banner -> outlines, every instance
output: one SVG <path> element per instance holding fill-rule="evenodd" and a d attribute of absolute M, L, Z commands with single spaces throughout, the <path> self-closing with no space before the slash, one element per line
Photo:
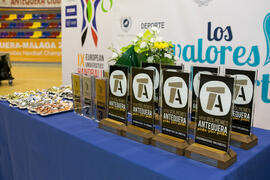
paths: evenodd
<path fill-rule="evenodd" d="M 62 64 L 63 74 L 63 83 L 70 83 L 70 72 L 78 72 L 90 75 L 103 76 L 103 70 L 105 69 L 108 71 L 107 59 L 111 56 L 111 52 L 107 49 L 111 46 L 113 34 L 114 33 L 111 28 L 113 27 L 113 16 L 112 12 L 113 6 L 113 0 L 98 0 L 92 1 L 80 0 L 71 0 L 63 2 L 62 11 L 62 43 L 65 44 L 65 48 L 62 54 L 62 58 L 65 62 Z"/>
<path fill-rule="evenodd" d="M 0 7 L 15 8 L 57 8 L 61 7 L 61 0 L 0 0 Z"/>
<path fill-rule="evenodd" d="M 20 61 L 39 62 L 61 62 L 61 40 L 59 39 L 0 39 L 0 51 L 10 53 L 10 57 L 11 61 Z"/>
<path fill-rule="evenodd" d="M 164 40 L 173 41 L 175 53 L 179 59 L 177 63 L 183 63 L 185 66 L 185 70 L 190 71 L 191 65 L 208 66 L 216 67 L 221 66 L 221 73 L 224 73 L 224 68 L 230 68 L 258 70 L 258 80 L 254 98 L 255 102 L 254 121 L 255 126 L 270 129 L 270 121 L 266 112 L 270 107 L 270 94 L 269 90 L 270 76 L 270 2 L 269 0 L 254 1 L 250 0 L 191 0 L 187 1 L 181 0 L 171 0 L 167 1 L 157 0 L 139 1 L 125 0 L 95 0 L 87 4 L 85 0 L 73 0 L 63 2 L 62 7 L 63 41 L 63 81 L 66 85 L 70 83 L 70 72 L 83 72 L 89 74 L 102 75 L 102 69 L 108 70 L 108 60 L 112 53 L 108 48 L 111 47 L 118 48 L 128 44 L 134 39 L 136 34 L 152 27 L 156 27 L 160 30 Z M 72 9 L 76 9 L 76 13 L 66 13 Z"/>

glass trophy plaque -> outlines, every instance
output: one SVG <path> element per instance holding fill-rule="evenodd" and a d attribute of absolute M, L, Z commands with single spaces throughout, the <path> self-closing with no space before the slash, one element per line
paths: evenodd
<path fill-rule="evenodd" d="M 251 148 L 258 144 L 258 138 L 252 133 L 252 129 L 254 113 L 254 93 L 256 85 L 255 83 L 256 81 L 257 72 L 255 71 L 244 70 L 230 69 L 225 69 L 225 75 L 232 75 L 235 79 L 235 91 L 233 100 L 234 104 L 233 114 L 232 119 L 232 125 L 231 144 L 234 146 L 239 147 L 246 150 Z"/>
<path fill-rule="evenodd" d="M 153 137 L 152 141 L 152 145 L 160 148 L 180 155 L 184 155 L 184 150 L 189 146 L 188 139 L 188 130 L 189 108 L 189 73 L 170 71 L 163 69 L 163 82 L 161 88 L 162 95 L 161 126 L 161 132 Z"/>
<path fill-rule="evenodd" d="M 210 165 L 223 169 L 225 169 L 231 165 L 236 161 L 236 153 L 230 149 L 230 143 L 231 123 L 233 107 L 234 77 L 227 77 L 212 75 L 205 74 L 201 74 L 199 78 L 199 83 L 197 103 L 195 137 L 195 142 L 187 148 L 185 152 L 185 156 L 198 161 L 201 161 Z"/>
<path fill-rule="evenodd" d="M 165 69 L 169 71 L 173 70 L 178 71 L 183 71 L 184 69 L 183 64 L 179 65 L 175 65 L 161 64 L 161 68 L 162 70 Z"/>
<path fill-rule="evenodd" d="M 196 66 L 192 66 L 191 69 L 191 74 L 190 79 L 191 77 L 192 94 L 191 103 L 192 103 L 191 108 L 191 120 L 189 124 L 189 130 L 192 135 L 194 133 L 195 123 L 195 116 L 197 108 L 197 101 L 199 86 L 199 80 L 200 74 L 207 74 L 211 75 L 218 74 L 219 69 L 215 67 L 208 67 Z"/>
<path fill-rule="evenodd" d="M 154 80 L 154 96 L 155 108 L 155 112 L 158 113 L 159 113 L 159 106 L 158 108 L 159 100 L 159 91 L 160 87 L 159 89 L 160 83 L 160 71 L 161 67 L 160 67 L 161 65 L 157 63 L 147 63 L 143 62 L 142 65 L 143 68 L 149 70 L 153 70 L 154 72 L 154 77 L 153 82 Z"/>
<path fill-rule="evenodd" d="M 76 73 L 72 73 L 71 75 L 72 81 L 72 86 L 73 98 L 74 112 L 80 115 L 82 115 L 82 105 L 81 100 L 82 88 L 81 90 L 82 84 L 81 79 L 81 74 Z"/>
<path fill-rule="evenodd" d="M 90 119 L 94 119 L 95 118 L 94 107 L 94 102 L 95 88 L 95 78 L 92 76 L 87 75 L 83 75 L 82 78 L 83 100 L 83 115 L 88 118 Z"/>
<path fill-rule="evenodd" d="M 108 79 L 104 78 L 96 78 L 96 84 L 95 82 L 96 88 L 96 119 L 97 121 L 101 121 L 103 119 L 107 117 L 107 113 L 108 101 L 107 97 L 108 95 Z"/>
<path fill-rule="evenodd" d="M 109 88 L 108 109 L 108 118 L 105 118 L 100 121 L 99 126 L 101 128 L 110 132 L 120 135 L 122 135 L 124 128 L 127 123 L 127 109 L 128 111 L 127 105 L 127 101 L 129 89 L 128 72 L 128 67 L 120 66 L 115 66 L 110 66 L 109 79 Z"/>
<path fill-rule="evenodd" d="M 123 135 L 126 137 L 145 144 L 150 144 L 153 136 L 154 126 L 154 117 L 155 119 L 154 110 L 154 70 L 151 70 L 132 67 L 132 76 L 131 103 L 132 125 L 127 126 L 125 130 Z"/>

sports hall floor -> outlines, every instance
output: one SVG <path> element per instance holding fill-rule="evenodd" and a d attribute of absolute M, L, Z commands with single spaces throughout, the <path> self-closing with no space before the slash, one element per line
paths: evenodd
<path fill-rule="evenodd" d="M 12 62 L 12 66 L 11 71 L 12 75 L 15 79 L 13 81 L 13 85 L 11 86 L 10 87 L 7 80 L 1 81 L 0 90 L 0 95 L 4 95 L 11 94 L 15 92 L 24 92 L 28 90 L 44 89 L 47 88 L 54 86 L 60 86 L 62 83 L 62 71 L 61 64 L 59 63 L 38 63 L 18 62 Z"/>

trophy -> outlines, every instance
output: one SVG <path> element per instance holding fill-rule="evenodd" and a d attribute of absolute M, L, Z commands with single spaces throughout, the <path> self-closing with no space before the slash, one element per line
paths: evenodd
<path fill-rule="evenodd" d="M 154 117 L 155 119 L 154 110 L 155 106 L 154 105 L 154 70 L 150 70 L 139 68 L 132 67 L 132 79 L 131 100 L 131 108 L 132 120 L 132 124 L 127 126 L 123 132 L 123 136 L 142 143 L 146 144 L 150 144 L 153 136 L 154 129 Z"/>
<path fill-rule="evenodd" d="M 81 86 L 82 82 L 81 81 L 82 77 L 81 79 L 81 74 L 76 73 L 72 73 L 71 75 L 72 81 L 73 100 L 74 112 L 80 115 L 84 115 L 82 114 L 82 110 L 81 97 L 82 91 Z"/>
<path fill-rule="evenodd" d="M 247 150 L 255 146 L 258 142 L 258 138 L 252 132 L 252 128 L 254 117 L 254 93 L 256 85 L 255 83 L 256 81 L 257 72 L 255 71 L 242 70 L 230 69 L 225 69 L 225 75 L 231 75 L 235 77 L 235 91 L 233 100 L 234 102 L 234 106 L 233 113 L 232 122 L 231 145 L 242 148 Z"/>
<path fill-rule="evenodd" d="M 184 155 L 184 150 L 189 146 L 188 131 L 189 107 L 189 73 L 170 71 L 164 69 L 162 70 L 163 78 L 163 82 L 161 88 L 162 94 L 161 127 L 161 133 L 155 135 L 152 139 L 152 145 L 170 152 L 175 153 L 180 155 Z"/>
<path fill-rule="evenodd" d="M 93 76 L 83 75 L 82 78 L 83 99 L 82 97 L 83 101 L 83 115 L 88 118 L 90 119 L 94 119 L 95 118 L 94 107 L 94 102 L 95 88 L 95 78 Z"/>
<path fill-rule="evenodd" d="M 161 67 L 159 66 L 162 66 L 158 63 L 150 63 L 142 62 L 142 67 L 145 68 L 143 69 L 154 70 L 154 96 L 155 112 L 155 123 L 156 125 L 160 124 L 159 119 L 159 115 L 160 109 L 159 104 L 160 104 L 159 100 L 160 100 L 159 96 L 160 78 L 160 71 Z"/>
<path fill-rule="evenodd" d="M 96 119 L 98 122 L 107 117 L 107 99 L 108 91 L 107 93 L 108 87 L 108 79 L 104 78 L 96 78 L 96 83 L 95 81 L 96 89 Z"/>
<path fill-rule="evenodd" d="M 192 97 L 191 102 L 192 100 L 191 115 L 191 120 L 189 123 L 189 128 L 190 134 L 194 134 L 195 122 L 195 116 L 197 108 L 197 101 L 199 85 L 199 80 L 200 74 L 208 74 L 210 75 L 217 74 L 219 69 L 214 67 L 206 67 L 196 66 L 192 66 L 191 69 L 191 74 L 192 90 Z"/>
<path fill-rule="evenodd" d="M 161 64 L 161 68 L 162 70 L 165 69 L 169 71 L 175 70 L 176 71 L 183 71 L 184 69 L 184 68 L 183 64 L 179 65 L 181 66 L 175 65 Z"/>
<path fill-rule="evenodd" d="M 230 148 L 230 140 L 231 124 L 233 105 L 234 79 L 233 77 L 226 77 L 213 75 L 201 74 L 199 78 L 200 78 L 199 88 L 197 102 L 196 120 L 195 133 L 195 142 L 185 149 L 185 156 L 195 160 L 200 161 L 205 163 L 222 169 L 226 169 L 236 161 L 237 154 L 232 150 Z"/>
<path fill-rule="evenodd" d="M 127 101 L 129 89 L 128 72 L 128 67 L 118 66 L 114 65 L 116 66 L 110 66 L 109 79 L 109 87 L 108 118 L 105 118 L 100 121 L 99 126 L 101 128 L 107 131 L 120 135 L 124 134 L 123 133 L 124 128 L 127 123 Z"/>

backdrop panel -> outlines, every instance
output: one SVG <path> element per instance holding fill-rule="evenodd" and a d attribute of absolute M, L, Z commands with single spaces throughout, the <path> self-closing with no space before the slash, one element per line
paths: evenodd
<path fill-rule="evenodd" d="M 62 3 L 63 45 L 63 80 L 64 84 L 70 83 L 70 72 L 75 71 L 84 72 L 89 74 L 102 75 L 101 69 L 107 69 L 107 60 L 111 55 L 111 51 L 107 48 L 112 46 L 117 48 L 127 44 L 134 39 L 136 34 L 154 26 L 160 29 L 161 33 L 165 40 L 171 40 L 175 46 L 175 53 L 179 58 L 178 63 L 184 63 L 186 71 L 189 71 L 191 65 L 213 66 L 217 66 L 242 69 L 249 69 L 258 70 L 258 76 L 257 87 L 255 95 L 255 126 L 270 129 L 270 121 L 266 112 L 270 107 L 270 95 L 269 90 L 270 76 L 269 72 L 270 68 L 270 42 L 269 38 L 270 34 L 270 1 L 264 0 L 257 2 L 250 0 L 240 0 L 236 1 L 230 0 L 190 0 L 186 1 L 182 0 L 171 0 L 167 1 L 157 0 L 150 0 L 146 1 L 140 0 L 135 1 L 129 0 L 122 0 L 114 1 L 112 0 L 94 1 L 87 6 L 84 0 L 75 0 Z M 76 6 L 76 15 L 70 16 L 67 11 L 72 6 Z M 93 10 L 88 17 L 86 13 L 90 6 Z M 70 24 L 76 21 L 76 25 L 72 26 Z"/>

